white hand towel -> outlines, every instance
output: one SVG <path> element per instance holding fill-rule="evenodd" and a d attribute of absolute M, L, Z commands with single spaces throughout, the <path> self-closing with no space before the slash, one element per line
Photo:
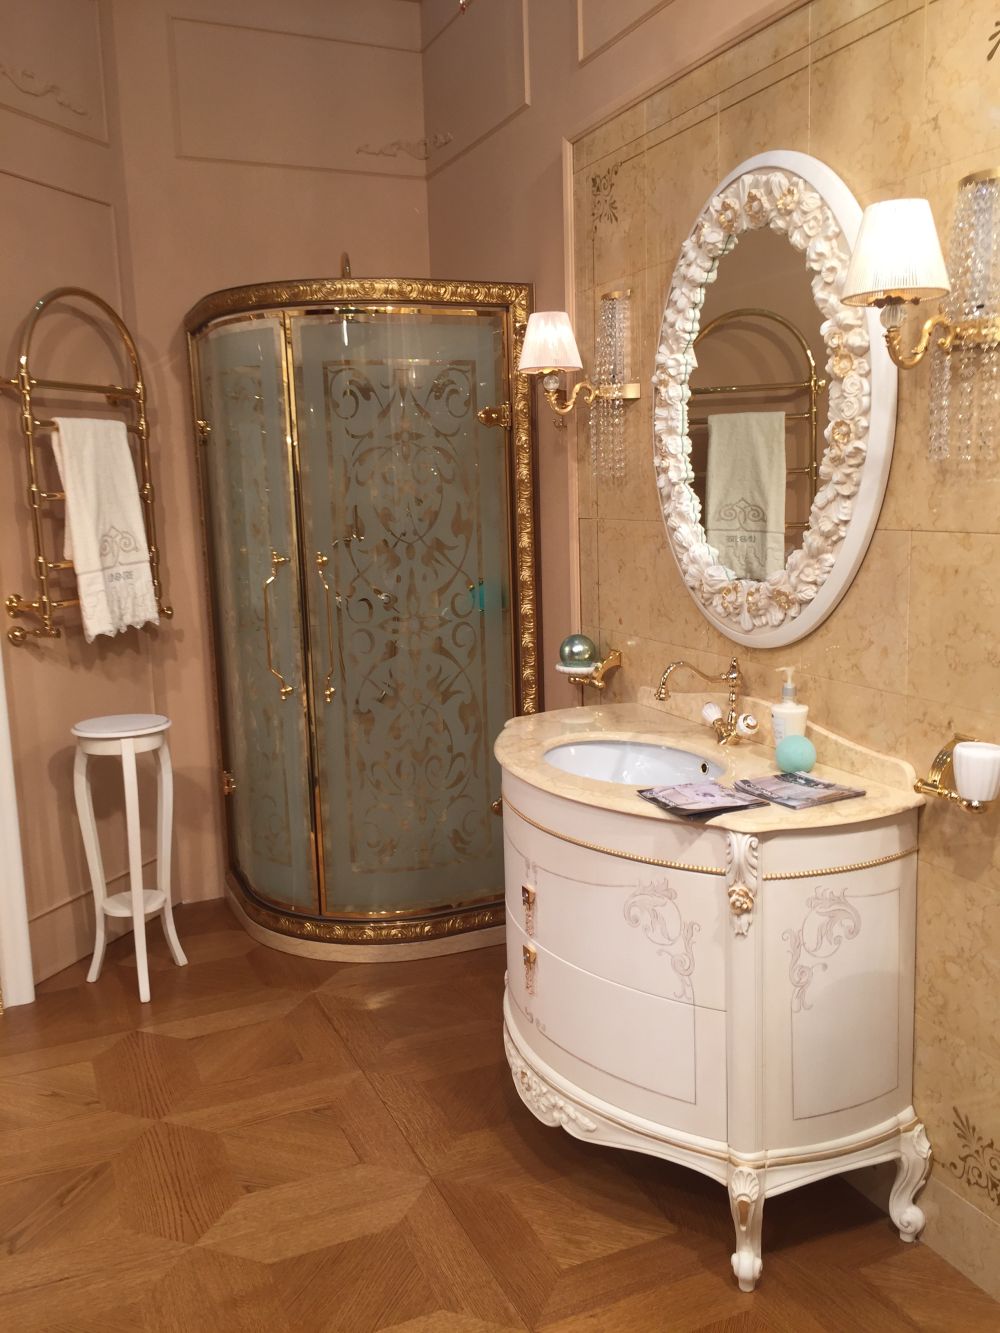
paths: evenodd
<path fill-rule="evenodd" d="M 124 422 L 108 419 L 56 418 L 57 431 L 52 436 L 53 449 L 66 498 L 64 556 L 75 564 L 85 639 L 91 643 L 98 634 L 114 635 L 130 627 L 160 622 L 153 590 L 148 547 L 134 465 Z"/>
<path fill-rule="evenodd" d="M 706 483 L 706 529 L 708 541 L 719 552 L 719 563 L 731 570 L 735 577 L 762 580 L 785 567 L 785 503 L 786 481 L 785 420 L 784 412 L 752 412 L 708 415 L 709 438 Z"/>

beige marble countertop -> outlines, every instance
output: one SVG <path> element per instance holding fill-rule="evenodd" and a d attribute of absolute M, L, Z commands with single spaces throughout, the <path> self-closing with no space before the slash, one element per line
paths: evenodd
<path fill-rule="evenodd" d="M 665 705 L 648 701 L 563 709 L 510 719 L 495 743 L 496 758 L 505 771 L 531 785 L 569 800 L 646 818 L 686 823 L 638 797 L 636 787 L 572 775 L 545 762 L 545 752 L 561 744 L 616 739 L 675 746 L 720 764 L 726 769 L 718 781 L 729 784 L 738 779 L 777 773 L 771 747 L 756 743 L 720 746 L 707 725 L 679 714 L 720 696 L 676 696 Z M 819 757 L 835 758 L 839 766 L 818 762 L 811 774 L 821 779 L 864 788 L 867 795 L 797 813 L 774 804 L 704 820 L 706 826 L 753 833 L 845 826 L 886 817 L 924 805 L 924 798 L 913 790 L 913 771 L 905 762 L 871 752 L 821 728 L 809 727 Z M 742 706 L 756 705 L 759 701 L 743 699 Z M 679 712 L 667 711 L 674 704 Z"/>

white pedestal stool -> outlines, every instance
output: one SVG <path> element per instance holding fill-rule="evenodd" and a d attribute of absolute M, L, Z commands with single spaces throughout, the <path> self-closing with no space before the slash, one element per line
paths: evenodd
<path fill-rule="evenodd" d="M 173 921 L 170 893 L 170 870 L 173 794 L 173 778 L 166 733 L 172 723 L 162 715 L 128 714 L 93 718 L 81 721 L 71 729 L 78 741 L 74 769 L 75 799 L 95 902 L 96 923 L 94 956 L 86 980 L 96 982 L 101 972 L 106 944 L 106 917 L 132 918 L 140 997 L 146 1003 L 150 998 L 145 929 L 145 919 L 161 913 L 164 933 L 175 963 L 181 967 L 188 962 L 178 939 Z M 122 763 L 128 848 L 130 891 L 108 894 L 92 800 L 88 768 L 91 755 L 118 755 Z M 157 846 L 157 889 L 143 889 L 143 879 L 136 754 L 150 751 L 156 754 L 158 771 Z"/>

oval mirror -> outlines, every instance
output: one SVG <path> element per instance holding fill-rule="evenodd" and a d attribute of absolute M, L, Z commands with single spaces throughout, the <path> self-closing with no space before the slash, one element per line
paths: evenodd
<path fill-rule="evenodd" d="M 850 585 L 871 541 L 886 486 L 894 435 L 896 379 L 875 311 L 845 307 L 838 298 L 863 211 L 845 184 L 826 165 L 803 153 L 776 151 L 749 159 L 724 179 L 703 208 L 680 252 L 664 311 L 655 366 L 654 455 L 659 492 L 670 544 L 686 586 L 709 621 L 734 641 L 767 647 L 791 643 L 811 632 L 830 614 Z"/>

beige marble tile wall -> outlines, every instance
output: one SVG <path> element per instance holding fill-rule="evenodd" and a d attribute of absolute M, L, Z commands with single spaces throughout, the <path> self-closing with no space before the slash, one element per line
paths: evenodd
<path fill-rule="evenodd" d="M 768 147 L 806 151 L 826 161 L 864 202 L 907 194 L 930 196 L 946 248 L 958 180 L 1000 158 L 1000 59 L 988 61 L 998 14 L 989 0 L 814 0 L 598 127 L 574 144 L 575 273 L 577 320 L 586 364 L 592 352 L 594 310 L 602 292 L 627 285 L 635 292 L 636 353 L 642 384 L 649 385 L 660 317 L 680 243 L 716 182 L 743 159 Z M 921 772 L 955 730 L 1000 741 L 1000 465 L 982 474 L 927 460 L 927 367 L 900 375 L 898 423 L 891 476 L 876 535 L 856 581 L 834 614 L 813 635 L 787 649 L 738 651 L 753 694 L 775 697 L 778 663 L 794 662 L 813 719 L 871 746 L 902 755 Z M 928 1242 L 1000 1296 L 1000 840 L 1000 811 L 975 818 L 938 802 L 922 814 L 917 996 L 916 1104 L 931 1136 L 936 1162 L 928 1192 Z M 629 478 L 622 488 L 593 482 L 584 429 L 579 434 L 579 527 L 584 629 L 605 647 L 621 646 L 626 664 L 609 689 L 610 698 L 631 699 L 675 656 L 721 670 L 735 648 L 703 619 L 686 592 L 668 548 L 652 474 L 651 395 L 628 414 Z"/>

